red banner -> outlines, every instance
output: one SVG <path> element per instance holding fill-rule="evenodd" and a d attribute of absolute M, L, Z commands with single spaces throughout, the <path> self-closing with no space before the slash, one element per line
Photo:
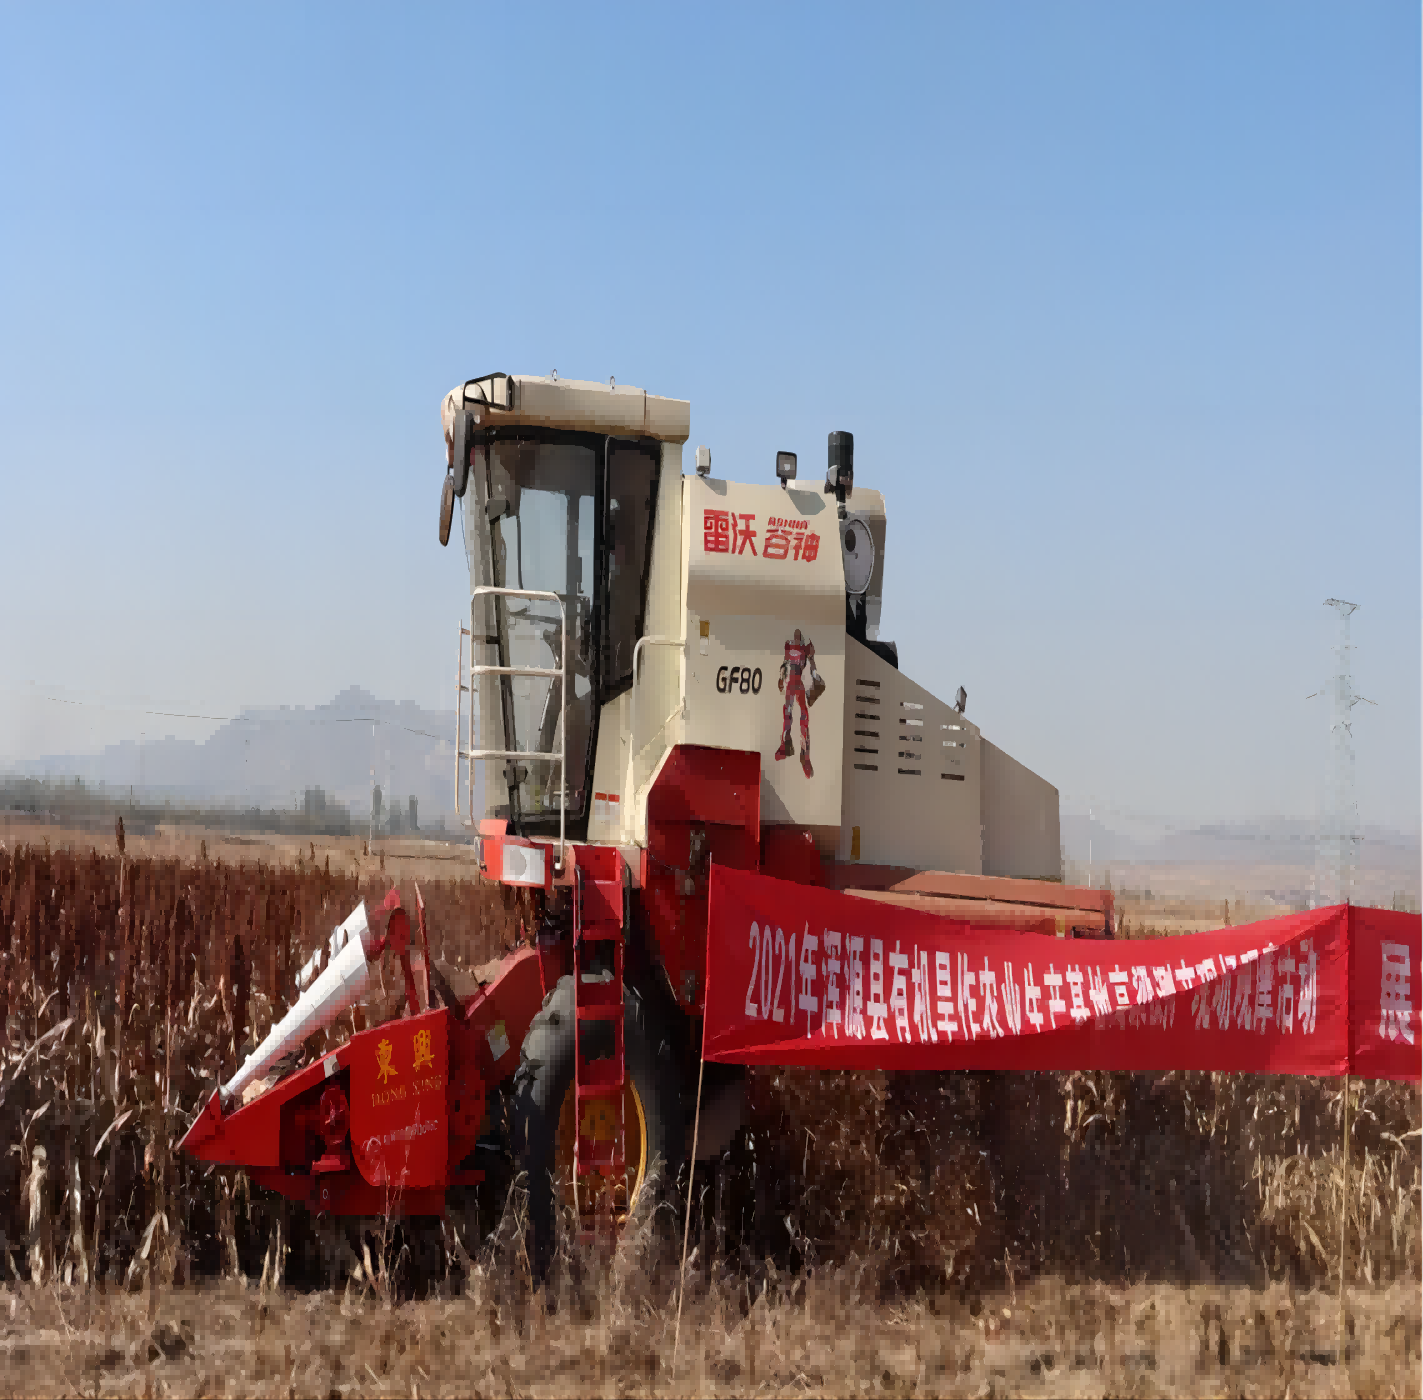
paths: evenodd
<path fill-rule="evenodd" d="M 1217 931 L 1149 940 L 1071 940 L 999 930 L 715 865 L 711 876 L 704 1053 L 709 1060 L 846 1069 L 1189 1070 L 1420 1078 L 1420 1021 L 1415 980 L 1423 921 L 1417 916 L 1339 906 Z"/>
<path fill-rule="evenodd" d="M 1420 1010 L 1417 977 L 1420 960 L 1420 915 L 1352 906 L 1348 907 L 1350 960 L 1349 971 L 1349 1000 L 1350 1072 L 1369 1078 L 1420 1079 Z"/>

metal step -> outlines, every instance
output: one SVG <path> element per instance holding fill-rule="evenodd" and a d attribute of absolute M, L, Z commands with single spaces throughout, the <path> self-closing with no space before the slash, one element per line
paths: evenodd
<path fill-rule="evenodd" d="M 580 1021 L 607 1020 L 622 1014 L 622 988 L 612 981 L 583 983 L 575 997 L 578 1015 Z"/>
<path fill-rule="evenodd" d="M 583 940 L 588 943 L 615 942 L 621 942 L 623 938 L 623 930 L 620 924 L 601 923 L 585 925 L 582 936 Z"/>
<path fill-rule="evenodd" d="M 582 1167 L 581 1175 L 586 1176 L 596 1172 L 606 1176 L 616 1176 L 625 1172 L 625 1166 L 613 1143 L 596 1141 L 579 1136 L 578 1145 Z"/>
<path fill-rule="evenodd" d="M 576 1086 L 577 1102 L 582 1103 L 592 1099 L 604 1098 L 611 1099 L 615 1092 L 620 1093 L 626 1082 L 625 1067 L 609 1059 L 592 1062 L 584 1066 L 584 1072 Z"/>

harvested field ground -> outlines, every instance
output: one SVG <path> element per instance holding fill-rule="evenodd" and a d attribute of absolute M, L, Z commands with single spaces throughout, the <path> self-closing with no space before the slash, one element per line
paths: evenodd
<path fill-rule="evenodd" d="M 1349 1195 L 1343 1194 L 1339 1081 L 1221 1074 L 849 1075 L 766 1069 L 749 1076 L 748 1127 L 715 1165 L 697 1170 L 686 1310 L 673 1366 L 677 1224 L 664 1209 L 630 1228 L 610 1266 L 565 1249 L 545 1295 L 530 1297 L 517 1194 L 481 1204 L 494 1229 L 481 1241 L 466 1211 L 458 1240 L 427 1228 L 386 1234 L 375 1221 L 332 1235 L 229 1170 L 201 1169 L 170 1151 L 209 1086 L 282 1011 L 294 969 L 356 901 L 382 895 L 397 871 L 341 866 L 337 852 L 223 845 L 119 854 L 87 833 L 66 851 L 49 829 L 50 849 L 5 840 L 0 856 L 0 1173 L 0 1394 L 556 1394 L 1419 1394 L 1420 1104 L 1416 1086 L 1355 1080 Z M 436 953 L 454 972 L 469 971 L 517 938 L 521 909 L 488 885 L 420 874 Z M 1347 1209 L 1350 1342 L 1343 1367 L 1335 1357 L 1340 1228 Z M 1137 906 L 1131 932 L 1166 932 L 1168 910 Z"/>
<path fill-rule="evenodd" d="M 1343 1369 L 1336 1357 L 1337 1300 L 1333 1295 L 1269 1288 L 1068 1285 L 1052 1277 L 966 1300 L 911 1300 L 893 1306 L 857 1298 L 849 1269 L 804 1280 L 704 1285 L 687 1297 L 674 1365 L 675 1304 L 668 1270 L 655 1287 L 619 1293 L 606 1286 L 548 1312 L 476 1286 L 465 1296 L 386 1306 L 367 1294 L 268 1292 L 231 1283 L 161 1291 L 154 1317 L 146 1299 L 68 1288 L 0 1290 L 0 1395 L 295 1396 L 867 1395 L 872 1396 L 1416 1396 L 1419 1392 L 1419 1291 L 1413 1284 L 1368 1291 L 1350 1299 L 1351 1337 Z"/>
<path fill-rule="evenodd" d="M 1289 906 L 1258 897 L 1215 900 L 1201 897 L 1186 897 L 1163 894 L 1148 897 L 1136 892 L 1117 892 L 1115 902 L 1119 936 L 1130 938 L 1165 936 L 1212 930 L 1281 916 L 1293 912 Z"/>
<path fill-rule="evenodd" d="M 134 858 L 196 862 L 201 858 L 230 866 L 263 864 L 297 869 L 329 869 L 332 875 L 372 879 L 383 875 L 388 881 L 479 880 L 473 845 L 453 840 L 378 837 L 369 847 L 361 836 L 295 836 L 263 833 L 237 834 L 182 824 L 160 825 L 150 834 L 127 833 L 125 850 Z M 0 841 L 12 849 L 21 844 L 86 852 L 95 848 L 111 853 L 115 850 L 111 819 L 99 831 L 59 825 L 22 815 L 0 814 Z"/>

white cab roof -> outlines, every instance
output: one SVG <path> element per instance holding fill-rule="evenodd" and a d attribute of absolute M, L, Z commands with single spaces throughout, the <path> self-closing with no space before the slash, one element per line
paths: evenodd
<path fill-rule="evenodd" d="M 608 434 L 647 437 L 675 443 L 686 442 L 690 431 L 690 401 L 660 397 L 631 386 L 547 377 L 495 376 L 512 382 L 512 407 L 505 409 L 488 407 L 487 394 L 472 380 L 454 388 L 443 400 L 441 414 L 446 440 L 450 441 L 454 414 L 465 407 L 480 412 L 482 425 L 503 426 L 526 425 Z M 478 383 L 488 384 L 489 375 Z"/>

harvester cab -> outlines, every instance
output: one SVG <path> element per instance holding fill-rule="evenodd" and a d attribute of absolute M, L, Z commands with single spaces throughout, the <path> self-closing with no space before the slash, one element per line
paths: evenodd
<path fill-rule="evenodd" d="M 505 883 L 541 884 L 563 869 L 567 841 L 618 846 L 638 886 L 650 851 L 659 859 L 656 815 L 665 774 L 753 761 L 757 772 L 731 781 L 753 843 L 790 852 L 798 876 L 836 862 L 1054 879 L 1060 877 L 1057 790 L 985 742 L 959 702 L 943 702 L 901 674 L 896 646 L 880 638 L 887 515 L 882 495 L 855 482 L 853 435 L 830 432 L 825 484 L 797 482 L 797 454 L 777 453 L 773 480 L 757 486 L 713 477 L 709 450 L 698 447 L 694 474 L 681 469 L 691 405 L 622 385 L 495 374 L 466 382 L 446 396 L 442 408 L 448 466 L 440 532 L 447 539 L 453 502 L 460 499 L 471 582 L 471 624 L 461 632 L 461 710 L 456 779 L 463 814 L 487 839 L 486 869 Z M 725 826 L 709 808 L 684 814 L 693 825 Z"/>

